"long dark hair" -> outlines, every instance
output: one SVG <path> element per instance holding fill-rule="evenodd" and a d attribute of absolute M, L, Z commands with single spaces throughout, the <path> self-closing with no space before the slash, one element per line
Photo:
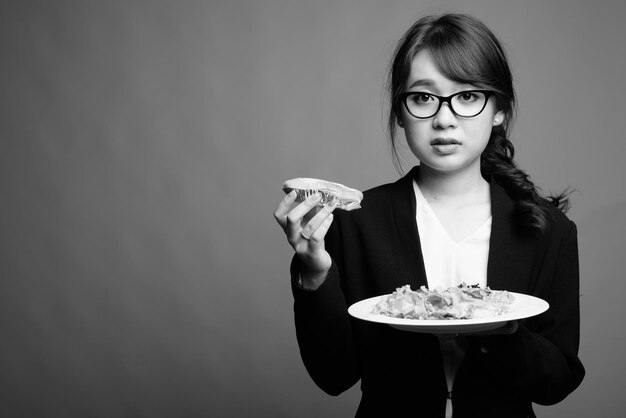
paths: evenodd
<path fill-rule="evenodd" d="M 566 192 L 557 196 L 543 197 L 525 172 L 518 167 L 514 160 L 514 146 L 508 138 L 516 108 L 516 99 L 511 72 L 504 49 L 494 34 L 480 21 L 465 14 L 445 14 L 438 16 L 427 16 L 420 19 L 406 32 L 397 45 L 389 71 L 388 90 L 390 97 L 390 108 L 388 125 L 394 162 L 400 167 L 396 138 L 397 125 L 402 113 L 400 96 L 404 91 L 414 56 L 421 50 L 428 50 L 442 74 L 452 80 L 495 91 L 496 108 L 504 114 L 504 120 L 500 125 L 494 126 L 488 143 L 481 157 L 481 173 L 487 179 L 492 178 L 502 186 L 515 203 L 515 219 L 520 231 L 544 233 L 548 228 L 550 213 L 545 204 L 549 202 L 565 212 L 569 205 Z"/>

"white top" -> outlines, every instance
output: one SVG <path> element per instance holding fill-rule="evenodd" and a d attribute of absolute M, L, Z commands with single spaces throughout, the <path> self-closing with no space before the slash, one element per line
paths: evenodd
<path fill-rule="evenodd" d="M 473 285 L 477 284 L 483 287 L 487 285 L 487 267 L 492 218 L 490 217 L 472 233 L 460 241 L 456 242 L 449 235 L 424 197 L 415 180 L 413 184 L 416 198 L 416 220 L 419 232 L 427 279 L 428 287 L 432 289 L 439 287 L 446 288 L 456 286 L 462 283 Z"/>
<path fill-rule="evenodd" d="M 416 220 L 419 233 L 428 286 L 431 290 L 438 287 L 445 288 L 452 287 L 464 283 L 471 285 L 477 284 L 483 287 L 487 285 L 487 267 L 492 217 L 490 217 L 472 233 L 460 241 L 454 241 L 445 229 L 437 216 L 424 197 L 415 180 L 413 183 L 416 200 Z M 446 404 L 446 418 L 452 418 L 452 393 L 455 376 L 465 356 L 465 352 L 456 338 L 443 336 L 439 338 L 449 395 Z"/>

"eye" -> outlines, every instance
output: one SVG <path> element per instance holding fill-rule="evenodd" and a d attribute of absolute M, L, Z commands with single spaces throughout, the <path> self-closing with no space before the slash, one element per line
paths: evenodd
<path fill-rule="evenodd" d="M 477 93 L 471 92 L 462 92 L 457 96 L 459 101 L 461 102 L 468 103 L 473 102 L 479 99 L 479 95 Z"/>
<path fill-rule="evenodd" d="M 411 101 L 412 101 L 417 104 L 426 104 L 431 102 L 435 100 L 435 98 L 430 94 L 422 92 L 416 92 L 410 96 Z"/>

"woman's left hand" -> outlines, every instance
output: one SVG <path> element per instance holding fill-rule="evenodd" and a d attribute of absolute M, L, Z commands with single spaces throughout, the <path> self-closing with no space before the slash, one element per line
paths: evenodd
<path fill-rule="evenodd" d="M 485 336 L 506 335 L 510 335 L 515 333 L 518 329 L 518 321 L 508 321 L 504 326 L 490 330 L 476 332 L 464 333 L 461 335 L 470 336 Z"/>

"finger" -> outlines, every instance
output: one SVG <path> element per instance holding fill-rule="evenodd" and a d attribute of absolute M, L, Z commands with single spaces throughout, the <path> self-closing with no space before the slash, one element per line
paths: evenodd
<path fill-rule="evenodd" d="M 295 191 L 293 190 L 285 196 L 281 201 L 276 209 L 274 213 L 274 217 L 283 228 L 286 226 L 286 217 L 290 210 L 292 205 L 295 200 L 297 195 Z"/>
<path fill-rule="evenodd" d="M 318 193 L 316 193 L 306 199 L 290 211 L 289 212 L 286 217 L 286 224 L 288 233 L 292 234 L 299 234 L 301 227 L 301 222 L 305 215 L 315 208 L 321 199 L 321 195 Z"/>
<path fill-rule="evenodd" d="M 473 336 L 478 336 L 482 337 L 485 336 L 504 335 L 508 335 L 517 332 L 518 326 L 518 321 L 509 321 L 504 325 L 499 327 L 491 330 L 474 332 L 468 333 L 464 333 L 464 335 Z"/>
<path fill-rule="evenodd" d="M 329 215 L 333 212 L 336 207 L 336 202 L 331 202 L 330 204 L 325 206 L 316 214 L 308 221 L 301 231 L 301 235 L 306 239 L 310 239 L 313 234 L 320 226 Z"/>
<path fill-rule="evenodd" d="M 331 225 L 334 218 L 334 216 L 331 212 L 329 215 L 324 218 L 322 222 L 312 234 L 309 240 L 309 247 L 312 247 L 314 249 L 319 249 L 323 245 L 324 239 Z"/>
<path fill-rule="evenodd" d="M 510 321 L 502 328 L 502 333 L 506 335 L 514 334 L 518 330 L 519 324 L 518 326 L 518 321 Z"/>

